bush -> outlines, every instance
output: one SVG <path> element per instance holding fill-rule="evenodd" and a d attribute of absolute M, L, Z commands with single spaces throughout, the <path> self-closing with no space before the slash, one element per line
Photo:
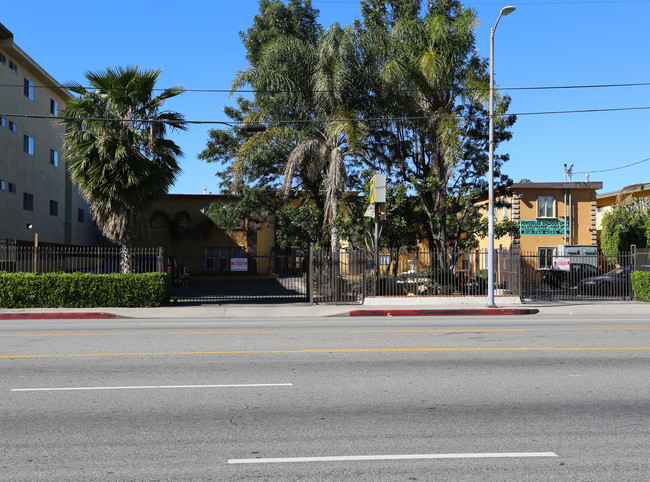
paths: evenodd
<path fill-rule="evenodd" d="M 641 301 L 650 302 L 650 272 L 638 271 L 634 271 L 631 276 L 632 284 L 634 295 L 635 300 Z"/>
<path fill-rule="evenodd" d="M 36 274 L 32 273 L 0 273 L 0 308 L 84 308 L 107 307 L 149 307 L 162 306 L 169 301 L 171 293 L 171 279 L 169 273 L 115 274 L 53 273 Z"/>

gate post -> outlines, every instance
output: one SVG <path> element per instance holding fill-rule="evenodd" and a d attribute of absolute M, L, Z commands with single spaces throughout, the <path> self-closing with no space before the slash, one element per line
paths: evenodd
<path fill-rule="evenodd" d="M 309 303 L 313 305 L 314 303 L 314 291 L 313 280 L 314 270 L 313 243 L 310 243 L 308 253 L 308 263 L 307 282 L 307 286 Z"/>
<path fill-rule="evenodd" d="M 362 251 L 361 266 L 362 273 L 361 294 L 361 302 L 362 306 L 365 302 L 366 290 L 366 254 L 365 247 Z"/>

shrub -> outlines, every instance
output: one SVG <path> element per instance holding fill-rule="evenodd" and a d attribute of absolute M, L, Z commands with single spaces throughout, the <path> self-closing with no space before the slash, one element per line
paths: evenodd
<path fill-rule="evenodd" d="M 56 273 L 37 274 L 33 273 L 0 273 L 0 308 L 58 308 L 125 307 L 148 307 L 161 306 L 169 302 L 171 291 L 171 279 L 169 273 L 115 274 Z"/>
<path fill-rule="evenodd" d="M 650 272 L 638 271 L 634 271 L 631 276 L 633 290 L 634 294 L 634 298 L 639 301 L 650 302 Z"/>

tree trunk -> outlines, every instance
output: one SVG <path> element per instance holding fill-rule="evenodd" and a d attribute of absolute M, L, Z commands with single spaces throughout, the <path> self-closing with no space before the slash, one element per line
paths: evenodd
<path fill-rule="evenodd" d="M 133 248 L 127 244 L 121 244 L 120 247 L 120 267 L 122 273 L 130 273 L 134 271 L 134 261 Z"/>

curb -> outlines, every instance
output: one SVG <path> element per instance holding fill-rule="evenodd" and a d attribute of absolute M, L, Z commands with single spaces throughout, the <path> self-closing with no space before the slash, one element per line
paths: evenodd
<path fill-rule="evenodd" d="M 0 313 L 0 320 L 11 320 L 34 319 L 114 319 L 119 317 L 113 313 L 95 312 L 69 312 L 65 313 Z"/>
<path fill-rule="evenodd" d="M 491 315 L 526 315 L 539 313 L 539 309 L 527 308 L 483 308 L 481 309 L 423 309 L 391 310 L 356 310 L 350 311 L 349 316 L 442 316 L 459 316 L 476 315 L 480 316 Z"/>

